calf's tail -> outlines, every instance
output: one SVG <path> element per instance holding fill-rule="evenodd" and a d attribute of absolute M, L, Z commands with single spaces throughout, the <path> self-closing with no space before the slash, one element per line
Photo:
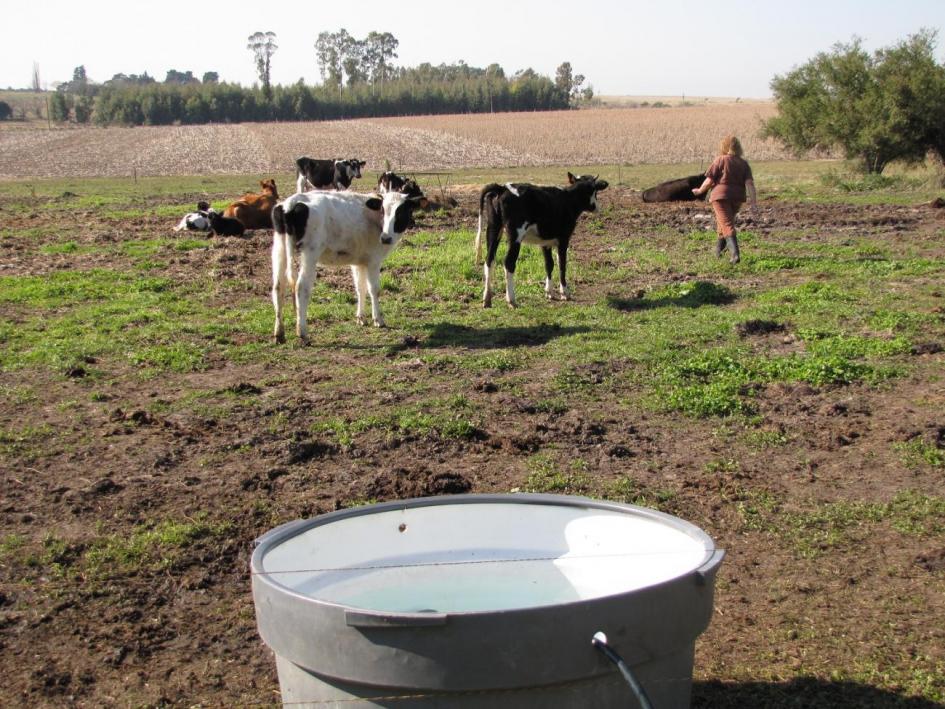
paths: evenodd
<path fill-rule="evenodd" d="M 475 255 L 476 265 L 482 264 L 482 229 L 485 200 L 490 197 L 497 197 L 507 190 L 507 187 L 495 183 L 491 183 L 483 188 L 480 193 L 479 202 L 478 223 L 475 244 Z"/>

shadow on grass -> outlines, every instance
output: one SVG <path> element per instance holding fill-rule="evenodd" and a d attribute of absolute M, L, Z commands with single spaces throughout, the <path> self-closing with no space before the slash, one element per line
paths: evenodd
<path fill-rule="evenodd" d="M 622 298 L 608 295 L 608 306 L 617 310 L 628 312 L 640 311 L 664 307 L 677 307 L 696 308 L 708 305 L 723 305 L 733 303 L 737 297 L 729 288 L 705 281 L 697 281 L 688 286 L 680 288 L 678 294 L 652 298 Z"/>
<path fill-rule="evenodd" d="M 719 682 L 693 682 L 691 709 L 745 709 L 749 708 L 778 709 L 833 709 L 841 707 L 854 707 L 861 709 L 941 709 L 942 704 L 920 698 L 904 696 L 893 692 L 854 682 L 838 681 L 831 682 L 814 678 L 799 678 L 785 683 L 760 682 L 723 683 Z"/>
<path fill-rule="evenodd" d="M 477 328 L 446 322 L 440 322 L 428 326 L 428 336 L 418 341 L 407 340 L 391 350 L 396 352 L 416 347 L 427 348 L 460 347 L 471 349 L 495 349 L 518 346 L 530 346 L 543 345 L 556 338 L 589 332 L 590 328 L 582 326 L 562 326 L 557 323 L 518 327 Z"/>

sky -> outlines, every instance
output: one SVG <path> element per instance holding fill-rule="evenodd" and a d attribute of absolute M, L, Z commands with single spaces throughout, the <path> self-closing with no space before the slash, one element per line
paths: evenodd
<path fill-rule="evenodd" d="M 361 39 L 371 31 L 390 32 L 399 40 L 397 66 L 459 62 L 481 67 L 498 62 L 508 74 L 529 67 L 552 78 L 560 63 L 570 61 L 575 74 L 583 74 L 598 95 L 770 97 L 770 80 L 839 43 L 859 37 L 868 51 L 891 45 L 924 27 L 939 31 L 938 60 L 945 61 L 945 0 L 794 0 L 788 3 L 765 0 L 645 0 L 482 0 L 447 2 L 352 0 L 260 4 L 206 1 L 165 0 L 159 3 L 35 0 L 13 3 L 4 9 L 6 31 L 0 47 L 0 87 L 26 88 L 31 85 L 34 62 L 38 63 L 41 84 L 50 89 L 54 83 L 71 79 L 74 67 L 84 65 L 89 79 L 100 83 L 117 73 L 148 74 L 161 81 L 169 68 L 196 75 L 215 70 L 222 80 L 250 85 L 257 80 L 252 54 L 246 47 L 248 36 L 257 31 L 274 31 L 278 48 L 272 58 L 271 76 L 273 84 L 321 83 L 314 47 L 319 32 L 343 29 Z M 255 11 L 239 12 L 240 4 Z M 268 19 L 260 8 L 272 10 Z"/>

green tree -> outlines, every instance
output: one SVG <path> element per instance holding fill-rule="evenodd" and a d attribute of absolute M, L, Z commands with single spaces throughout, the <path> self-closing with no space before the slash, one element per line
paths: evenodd
<path fill-rule="evenodd" d="M 69 119 L 70 111 L 70 103 L 66 94 L 58 91 L 50 95 L 50 119 L 57 122 L 64 122 Z"/>
<path fill-rule="evenodd" d="M 364 41 L 365 48 L 364 57 L 366 66 L 365 70 L 373 85 L 380 83 L 382 87 L 390 77 L 392 72 L 391 60 L 396 59 L 398 55 L 396 51 L 400 43 L 392 33 L 371 31 Z"/>
<path fill-rule="evenodd" d="M 86 123 L 90 122 L 93 110 L 93 105 L 94 99 L 90 96 L 81 96 L 75 100 L 74 111 L 75 119 L 77 123 Z"/>
<path fill-rule="evenodd" d="M 866 172 L 879 174 L 894 160 L 920 161 L 943 131 L 942 94 L 944 68 L 934 62 L 934 32 L 923 31 L 896 46 L 869 54 L 862 47 L 859 39 L 835 45 L 830 52 L 820 53 L 805 64 L 773 79 L 771 85 L 780 113 L 765 124 L 763 134 L 780 140 L 798 154 L 813 149 L 840 149 L 848 159 L 857 160 Z"/>
<path fill-rule="evenodd" d="M 272 93 L 271 84 L 271 57 L 278 48 L 275 42 L 276 34 L 270 31 L 264 33 L 258 31 L 248 37 L 247 49 L 253 51 L 257 71 L 266 99 L 271 98 Z"/>
<path fill-rule="evenodd" d="M 218 72 L 213 71 L 209 71 L 204 73 L 202 79 L 202 83 L 207 84 L 214 84 L 219 83 L 219 76 Z"/>
<path fill-rule="evenodd" d="M 194 73 L 190 70 L 183 72 L 173 69 L 168 69 L 164 83 L 167 84 L 179 84 L 183 85 L 190 84 L 199 83 L 197 78 L 192 74 Z"/>
<path fill-rule="evenodd" d="M 877 68 L 878 79 L 884 87 L 887 97 L 887 107 L 907 134 L 917 137 L 913 153 L 904 157 L 917 161 L 921 160 L 930 149 L 940 161 L 945 162 L 945 67 L 935 62 L 936 32 L 928 30 L 923 30 L 909 38 L 879 53 L 880 61 Z"/>
<path fill-rule="evenodd" d="M 337 45 L 335 33 L 323 31 L 318 36 L 315 46 L 320 75 L 325 84 L 336 89 L 341 90 L 343 75 L 342 58 Z"/>

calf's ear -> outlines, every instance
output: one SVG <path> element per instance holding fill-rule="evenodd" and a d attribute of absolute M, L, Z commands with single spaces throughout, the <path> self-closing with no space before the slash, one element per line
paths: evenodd
<path fill-rule="evenodd" d="M 577 180 L 577 178 L 570 172 L 568 172 L 567 175 L 569 184 L 570 184 L 574 185 Z"/>
<path fill-rule="evenodd" d="M 366 200 L 365 206 L 369 209 L 375 211 L 379 211 L 382 209 L 383 203 L 382 199 L 373 197 Z"/>
<path fill-rule="evenodd" d="M 595 185 L 595 189 L 599 191 L 606 190 L 609 185 L 608 181 L 602 180 L 596 180 Z"/>

